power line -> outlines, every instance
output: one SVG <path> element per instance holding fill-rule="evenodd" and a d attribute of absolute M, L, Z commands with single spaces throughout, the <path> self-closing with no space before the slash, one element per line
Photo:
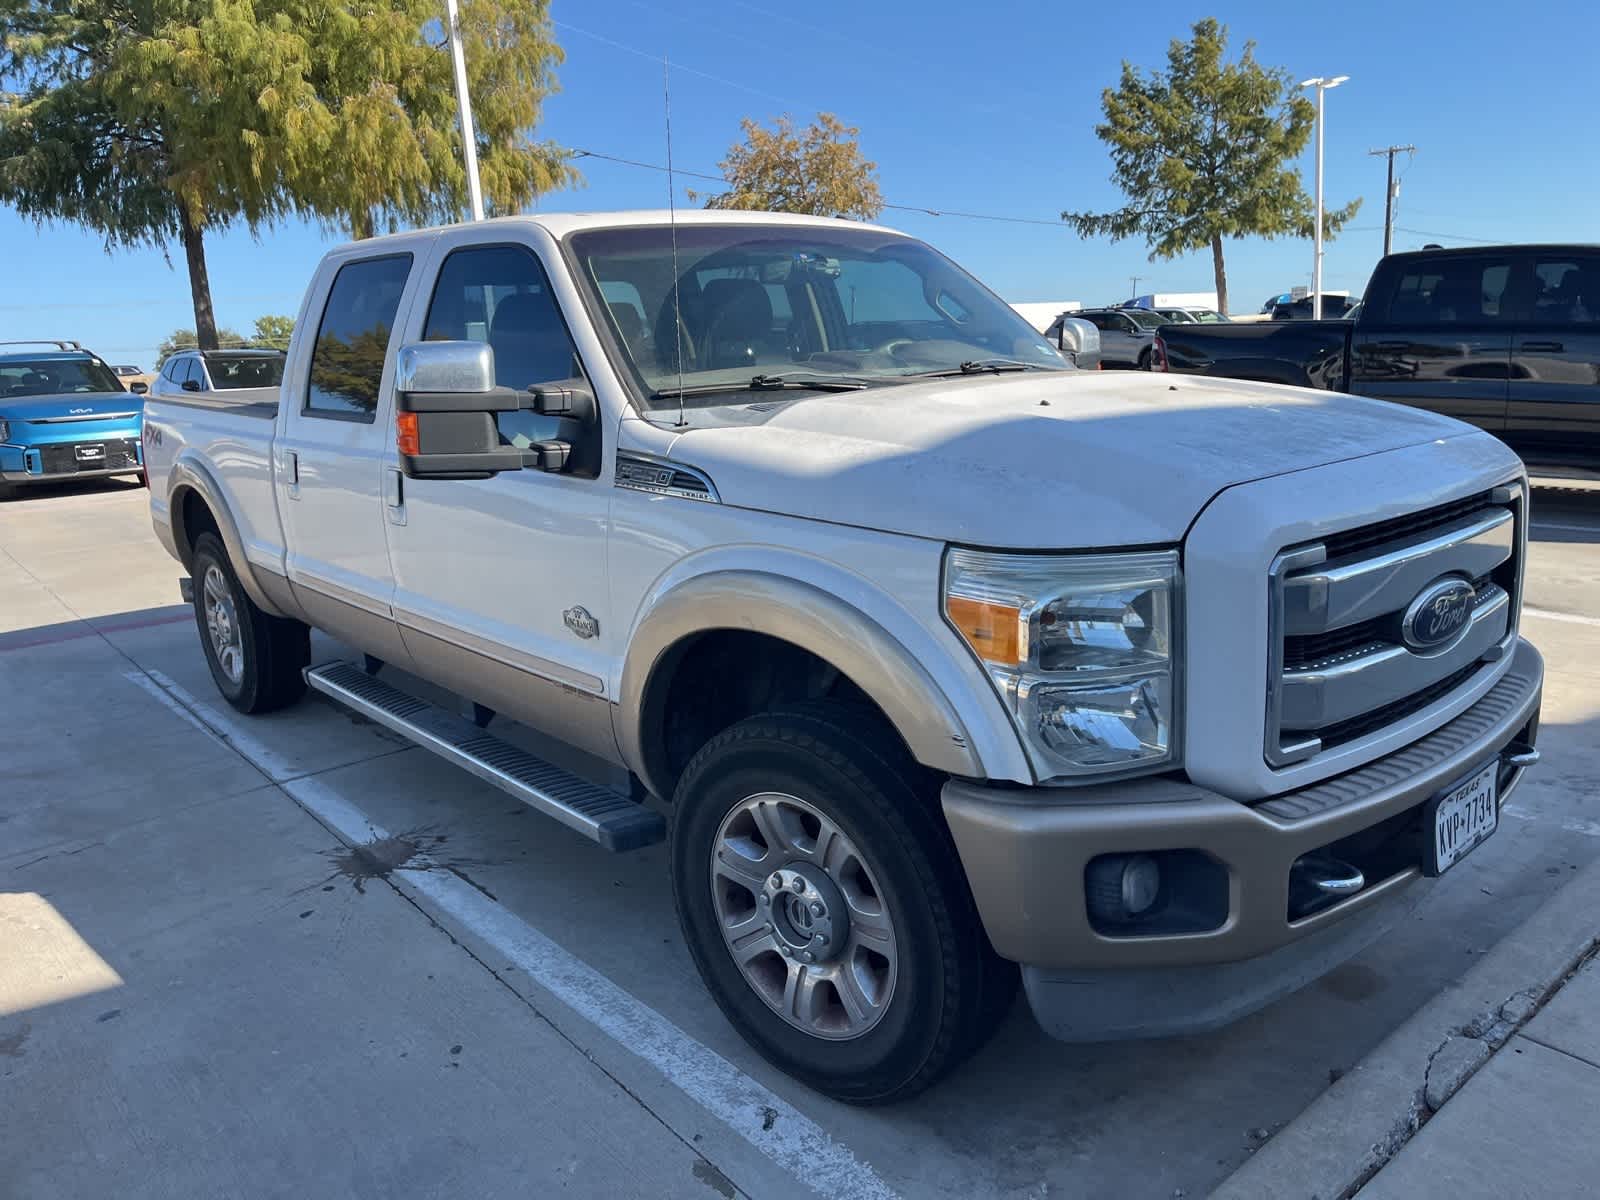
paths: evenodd
<path fill-rule="evenodd" d="M 1043 226 L 1063 230 L 1067 228 L 1063 221 L 945 209 L 931 206 L 884 203 L 883 208 L 892 210 L 917 213 L 937 217 L 952 217 L 1008 223 Z M 667 172 L 666 166 L 580 148 L 571 148 L 574 157 L 592 158 L 659 172 Z M 725 176 L 673 167 L 672 174 L 724 184 L 729 183 Z"/>
<path fill-rule="evenodd" d="M 1488 239 L 1445 233 L 1396 226 L 1396 231 L 1420 236 L 1487 245 L 1495 245 L 1506 244 L 1506 238 Z"/>

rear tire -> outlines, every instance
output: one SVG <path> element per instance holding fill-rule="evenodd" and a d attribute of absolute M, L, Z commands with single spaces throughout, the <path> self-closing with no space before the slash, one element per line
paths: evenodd
<path fill-rule="evenodd" d="M 885 1104 L 909 1098 L 936 1082 L 981 1045 L 999 1024 L 1015 995 L 1018 969 L 993 953 L 938 806 L 932 775 L 913 763 L 893 732 L 875 715 L 831 705 L 810 704 L 746 719 L 711 739 L 688 764 L 676 790 L 671 852 L 674 895 L 683 935 L 706 985 L 733 1027 L 771 1063 L 830 1097 L 858 1105 Z M 799 961 L 814 948 L 817 960 Z"/>
<path fill-rule="evenodd" d="M 269 615 L 254 604 L 242 587 L 218 536 L 208 531 L 196 538 L 192 564 L 194 611 L 200 638 L 214 682 L 225 699 L 237 710 L 250 714 L 270 712 L 296 702 L 307 690 L 302 672 L 309 662 L 309 628 L 299 621 Z"/>
<path fill-rule="evenodd" d="M 1142 371 L 1150 371 L 1152 366 L 1153 357 L 1153 353 L 1151 349 L 1147 348 L 1140 353 L 1137 364 L 1137 368 Z"/>

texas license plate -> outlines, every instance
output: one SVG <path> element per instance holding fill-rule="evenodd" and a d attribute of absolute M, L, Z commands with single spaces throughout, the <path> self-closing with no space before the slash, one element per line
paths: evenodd
<path fill-rule="evenodd" d="M 75 448 L 76 460 L 81 463 L 92 463 L 103 462 L 105 458 L 105 448 L 103 444 L 77 444 Z"/>
<path fill-rule="evenodd" d="M 1472 776 L 1430 801 L 1425 812 L 1424 828 L 1431 835 L 1425 865 L 1425 874 L 1436 876 L 1447 870 L 1490 836 L 1497 827 L 1498 808 L 1496 789 L 1499 761 L 1492 761 Z"/>

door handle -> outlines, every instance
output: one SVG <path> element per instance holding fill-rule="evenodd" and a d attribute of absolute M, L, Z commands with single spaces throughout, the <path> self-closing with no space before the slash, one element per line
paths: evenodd
<path fill-rule="evenodd" d="M 287 495 L 292 499 L 300 499 L 299 484 L 298 459 L 297 452 L 285 449 L 279 452 L 279 472 L 285 484 Z"/>
<path fill-rule="evenodd" d="M 390 523 L 404 526 L 407 522 L 404 498 L 403 472 L 397 467 L 386 467 L 384 471 L 383 488 L 387 517 Z"/>
<path fill-rule="evenodd" d="M 1564 344 L 1558 341 L 1526 341 L 1520 344 L 1520 350 L 1528 352 L 1541 353 L 1564 353 Z"/>

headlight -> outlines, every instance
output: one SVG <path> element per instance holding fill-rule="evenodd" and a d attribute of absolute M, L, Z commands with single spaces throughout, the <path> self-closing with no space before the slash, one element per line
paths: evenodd
<path fill-rule="evenodd" d="M 944 603 L 947 618 L 983 663 L 1012 716 L 1040 778 L 1149 769 L 1177 761 L 1179 750 L 1175 657 L 1177 592 L 1180 579 L 1177 551 L 1075 556 L 1000 554 L 952 548 L 946 558 Z"/>
<path fill-rule="evenodd" d="M 0 443 L 8 442 L 10 437 L 10 432 L 9 423 L 4 419 L 0 417 Z"/>

